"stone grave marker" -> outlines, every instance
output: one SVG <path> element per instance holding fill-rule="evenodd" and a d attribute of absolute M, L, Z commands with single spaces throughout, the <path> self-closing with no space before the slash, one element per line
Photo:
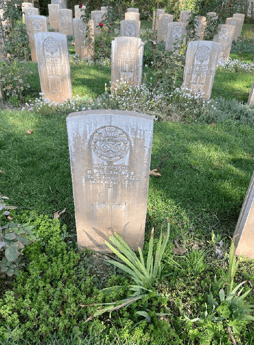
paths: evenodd
<path fill-rule="evenodd" d="M 196 19 L 196 33 L 195 31 L 197 38 L 198 36 L 198 40 L 202 40 L 204 39 L 204 35 L 206 26 L 206 17 L 202 16 L 197 16 Z"/>
<path fill-rule="evenodd" d="M 168 31 L 168 24 L 173 22 L 173 15 L 169 14 L 160 14 L 157 21 L 157 43 L 164 42 L 166 42 L 166 39 Z"/>
<path fill-rule="evenodd" d="M 92 250 L 105 252 L 109 250 L 104 242 L 116 231 L 134 251 L 143 246 L 146 214 L 151 152 L 153 132 L 153 117 L 141 113 L 115 110 L 93 110 L 89 111 L 72 113 L 67 118 L 67 126 L 73 189 L 78 246 L 80 250 L 85 247 Z"/>
<path fill-rule="evenodd" d="M 134 12 L 139 13 L 139 8 L 127 8 L 127 12 Z"/>
<path fill-rule="evenodd" d="M 101 11 L 105 12 L 109 11 L 108 10 L 107 6 L 102 6 L 101 9 Z"/>
<path fill-rule="evenodd" d="M 91 17 L 94 21 L 95 33 L 95 35 L 99 34 L 101 31 L 99 27 L 98 27 L 101 22 L 103 23 L 105 12 L 103 11 L 91 11 Z"/>
<path fill-rule="evenodd" d="M 236 248 L 235 255 L 242 255 L 254 259 L 254 175 L 253 173 L 245 198 L 239 218 L 236 227 L 234 234 L 234 239 Z"/>
<path fill-rule="evenodd" d="M 35 62 L 37 61 L 35 48 L 34 39 L 34 34 L 40 32 L 47 32 L 47 20 L 45 16 L 41 16 L 37 15 L 39 16 L 30 16 L 26 19 L 26 23 L 27 31 L 29 39 L 31 52 L 32 61 Z"/>
<path fill-rule="evenodd" d="M 219 18 L 218 17 L 216 12 L 208 12 L 207 15 L 207 17 L 211 17 L 215 19 Z"/>
<path fill-rule="evenodd" d="M 209 41 L 193 41 L 188 43 L 184 72 L 183 86 L 193 91 L 202 92 L 204 93 L 203 97 L 206 99 L 210 99 L 215 74 L 216 70 L 217 62 L 220 49 L 220 44 L 215 42 Z"/>
<path fill-rule="evenodd" d="M 248 99 L 248 105 L 254 105 L 254 79 L 253 82 L 250 93 Z"/>
<path fill-rule="evenodd" d="M 237 13 L 233 15 L 233 18 L 237 18 L 241 19 L 241 23 L 238 28 L 238 31 L 237 36 L 239 37 L 241 36 L 242 28 L 244 23 L 245 15 L 243 14 Z"/>
<path fill-rule="evenodd" d="M 31 7 L 28 7 L 24 8 L 25 17 L 24 22 L 25 24 L 27 19 L 30 16 L 39 15 L 39 10 L 37 8 Z"/>
<path fill-rule="evenodd" d="M 142 77 L 142 71 L 143 57 L 144 45 L 140 38 L 132 37 L 116 37 L 111 43 L 111 86 L 113 91 L 116 86 L 121 80 L 125 81 L 131 85 L 137 86 L 141 85 Z"/>
<path fill-rule="evenodd" d="M 185 45 L 186 39 L 186 38 L 182 36 L 186 36 L 187 32 L 186 29 L 187 23 L 179 22 L 172 22 L 168 24 L 168 30 L 166 40 L 165 50 L 167 51 L 169 50 L 171 51 L 180 46 L 180 43 L 183 38 L 183 42 Z"/>
<path fill-rule="evenodd" d="M 34 8 L 33 3 L 27 2 L 23 2 L 22 5 L 22 22 L 25 22 L 25 8 L 31 7 Z"/>
<path fill-rule="evenodd" d="M 41 32 L 34 35 L 36 53 L 40 78 L 41 90 L 44 95 L 44 98 L 56 103 L 61 103 L 72 98 L 72 89 L 70 75 L 70 67 L 68 49 L 67 40 L 67 36 L 61 33 L 47 32 Z"/>
<path fill-rule="evenodd" d="M 68 36 L 73 36 L 73 23 L 72 10 L 66 9 L 59 9 L 58 30 L 59 32 Z"/>
<path fill-rule="evenodd" d="M 165 14 L 165 10 L 163 9 L 157 9 L 157 11 L 153 11 L 153 19 L 152 30 L 157 30 L 157 24 L 159 16 L 160 15 Z"/>
<path fill-rule="evenodd" d="M 222 25 L 219 25 L 219 30 L 218 32 L 214 37 L 213 41 L 221 44 L 221 48 L 219 54 L 219 59 L 227 60 L 229 59 L 232 43 L 234 37 L 235 27 L 231 25 L 224 24 L 220 24 Z"/>
<path fill-rule="evenodd" d="M 120 22 L 120 36 L 131 37 L 140 37 L 140 21 L 134 20 L 125 20 Z"/>
<path fill-rule="evenodd" d="M 65 0 L 51 0 L 51 4 L 55 4 L 60 6 L 58 7 L 61 9 L 66 9 L 67 7 L 67 1 Z"/>
<path fill-rule="evenodd" d="M 190 19 L 191 11 L 180 11 L 180 17 L 179 22 L 181 22 L 188 23 L 189 17 Z"/>
<path fill-rule="evenodd" d="M 80 19 L 82 14 L 83 16 L 85 12 L 84 12 L 86 8 L 86 6 L 82 5 L 81 9 L 79 6 L 80 5 L 76 5 L 74 6 L 75 14 L 75 19 Z"/>
<path fill-rule="evenodd" d="M 229 25 L 233 25 L 235 28 L 234 41 L 237 42 L 239 30 L 239 28 L 241 25 L 241 19 L 236 17 L 231 17 L 226 19 L 226 24 Z"/>
<path fill-rule="evenodd" d="M 134 20 L 139 21 L 140 19 L 140 14 L 136 12 L 126 12 L 125 15 L 125 20 Z"/>
<path fill-rule="evenodd" d="M 91 20 L 88 22 L 89 30 L 89 40 L 87 40 L 87 24 L 82 21 L 84 20 L 80 19 L 76 19 L 76 17 L 73 21 L 74 32 L 75 42 L 75 47 L 76 53 L 80 56 L 81 60 L 85 58 L 89 58 L 90 59 L 93 57 L 94 53 L 94 22 L 95 21 Z"/>
<path fill-rule="evenodd" d="M 54 29 L 56 31 L 58 30 L 58 26 L 59 12 L 60 7 L 57 3 L 56 5 L 52 4 L 48 4 L 49 16 L 49 21 L 50 27 Z"/>

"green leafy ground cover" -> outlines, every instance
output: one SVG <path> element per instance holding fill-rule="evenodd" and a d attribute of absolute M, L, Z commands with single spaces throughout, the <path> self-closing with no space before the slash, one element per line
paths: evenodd
<path fill-rule="evenodd" d="M 45 111 L 21 110 L 0 110 L 0 192 L 9 197 L 9 203 L 18 206 L 18 210 L 10 210 L 13 221 L 32 225 L 38 240 L 26 247 L 22 261 L 24 267 L 17 278 L 8 278 L 0 287 L 0 340 L 2 344 L 67 344 L 161 344 L 233 344 L 228 330 L 229 326 L 237 344 L 248 345 L 254 342 L 254 321 L 244 318 L 251 314 L 251 309 L 238 299 L 237 292 L 231 303 L 223 296 L 229 285 L 229 246 L 249 182 L 254 169 L 254 124 L 241 117 L 234 117 L 236 107 L 229 108 L 229 119 L 225 121 L 215 121 L 206 123 L 155 121 L 154 128 L 151 169 L 157 169 L 162 176 L 150 176 L 144 254 L 147 255 L 150 232 L 154 226 L 154 237 L 157 244 L 160 231 L 166 232 L 168 220 L 170 224 L 170 238 L 164 255 L 162 272 L 149 293 L 129 306 L 93 319 L 93 313 L 104 307 L 98 304 L 117 302 L 129 297 L 130 277 L 88 252 L 81 253 L 77 252 L 73 199 L 66 126 L 66 117 L 70 111 L 49 108 Z M 93 99 L 104 92 L 104 84 L 110 79 L 110 68 L 99 65 L 73 64 L 71 68 L 74 95 L 85 95 Z M 246 101 L 254 74 L 217 71 L 212 95 Z M 247 292 L 254 284 L 253 261 L 242 261 L 237 271 L 234 287 L 244 281 L 243 292 Z M 38 91 L 38 75 L 34 74 L 31 80 L 32 98 Z M 66 209 L 59 219 L 53 219 L 55 212 Z M 253 290 L 246 298 L 249 303 L 254 304 Z M 111 287 L 111 291 L 105 295 L 101 289 Z M 247 62 L 251 53 L 247 52 L 242 56 Z M 3 214 L 1 221 L 4 225 L 7 220 Z M 30 63 L 31 69 L 35 70 L 36 64 Z M 112 288 L 118 284 L 120 289 Z"/>

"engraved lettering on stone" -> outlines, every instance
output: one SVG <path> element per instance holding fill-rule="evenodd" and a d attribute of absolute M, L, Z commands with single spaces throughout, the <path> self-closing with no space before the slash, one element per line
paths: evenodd
<path fill-rule="evenodd" d="M 136 18 L 134 14 L 129 14 L 128 17 L 129 20 L 135 20 L 135 18 Z"/>
<path fill-rule="evenodd" d="M 40 20 L 38 19 L 34 19 L 32 22 L 32 24 L 34 31 L 41 31 L 42 29 L 42 24 Z"/>
<path fill-rule="evenodd" d="M 130 23 L 128 24 L 127 24 L 125 28 L 125 32 L 126 36 L 130 36 L 134 37 L 136 32 L 135 27 L 135 25 Z"/>
<path fill-rule="evenodd" d="M 229 23 L 232 24 L 230 25 L 237 26 L 237 21 L 233 20 Z"/>
<path fill-rule="evenodd" d="M 226 40 L 228 39 L 229 31 L 228 29 L 224 27 L 224 28 L 221 29 L 219 36 L 219 40 Z"/>
<path fill-rule="evenodd" d="M 60 65 L 59 46 L 58 42 L 55 38 L 51 37 L 49 37 L 45 39 L 43 44 L 45 55 L 46 66 L 48 74 L 49 89 L 51 93 L 56 94 L 54 93 L 62 92 L 62 82 L 61 78 Z"/>
<path fill-rule="evenodd" d="M 180 26 L 174 26 L 173 32 L 172 37 L 173 35 L 173 42 L 180 40 L 182 35 L 182 27 Z"/>
<path fill-rule="evenodd" d="M 91 143 L 92 150 L 96 156 L 103 160 L 110 161 L 117 161 L 123 158 L 129 151 L 130 143 L 127 134 L 121 129 L 114 126 L 109 126 L 105 127 L 100 127 L 93 135 Z"/>
<path fill-rule="evenodd" d="M 165 25 L 167 25 L 169 22 L 169 18 L 166 16 L 164 16 L 162 20 L 162 24 Z"/>
<path fill-rule="evenodd" d="M 209 59 L 210 53 L 210 49 L 208 47 L 204 46 L 200 47 L 202 48 L 199 48 L 197 52 L 195 57 L 197 61 L 198 61 L 202 64 L 207 60 Z"/>
<path fill-rule="evenodd" d="M 85 33 L 86 27 L 85 23 L 83 21 L 79 23 L 79 32 L 83 34 Z"/>
<path fill-rule="evenodd" d="M 30 9 L 30 10 L 27 11 L 27 16 L 30 16 L 34 14 L 34 11 Z"/>

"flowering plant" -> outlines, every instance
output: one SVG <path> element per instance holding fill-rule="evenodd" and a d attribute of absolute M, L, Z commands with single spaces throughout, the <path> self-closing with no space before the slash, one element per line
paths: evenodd
<path fill-rule="evenodd" d="M 82 3 L 80 3 L 79 6 L 79 8 L 82 8 Z"/>
<path fill-rule="evenodd" d="M 101 21 L 99 24 L 100 27 L 103 27 L 103 23 Z"/>

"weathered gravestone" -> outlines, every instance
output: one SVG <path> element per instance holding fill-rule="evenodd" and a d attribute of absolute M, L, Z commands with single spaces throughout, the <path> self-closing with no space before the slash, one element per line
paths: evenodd
<path fill-rule="evenodd" d="M 249 96 L 248 101 L 248 105 L 254 105 L 254 79 L 253 82 Z"/>
<path fill-rule="evenodd" d="M 49 15 L 49 21 L 50 27 L 54 29 L 56 31 L 58 30 L 58 26 L 59 12 L 60 6 L 58 5 L 50 4 L 48 5 Z"/>
<path fill-rule="evenodd" d="M 132 20 L 125 20 L 120 22 L 120 36 L 133 37 L 140 37 L 140 21 Z"/>
<path fill-rule="evenodd" d="M 127 8 L 127 12 L 134 12 L 139 13 L 139 8 Z"/>
<path fill-rule="evenodd" d="M 22 22 L 25 22 L 25 8 L 32 7 L 33 9 L 33 6 L 34 8 L 33 3 L 27 2 L 23 2 L 22 5 Z"/>
<path fill-rule="evenodd" d="M 95 35 L 99 34 L 101 32 L 99 26 L 100 23 L 103 22 L 103 21 L 105 17 L 105 13 L 107 12 L 101 11 L 91 11 L 91 17 L 94 21 L 95 33 Z"/>
<path fill-rule="evenodd" d="M 216 12 L 208 12 L 207 15 L 207 17 L 211 17 L 215 19 L 219 18 L 218 17 Z"/>
<path fill-rule="evenodd" d="M 234 37 L 235 27 L 231 25 L 223 24 L 221 25 L 219 25 L 218 29 L 219 29 L 218 33 L 215 35 L 213 41 L 221 44 L 221 47 L 219 55 L 219 59 L 227 60 L 229 59 L 232 43 Z"/>
<path fill-rule="evenodd" d="M 146 214 L 150 164 L 153 130 L 153 117 L 148 115 L 125 111 L 113 110 L 94 110 L 90 111 L 73 113 L 67 117 L 67 125 L 74 198 L 78 248 L 82 249 L 84 247 L 98 251 L 109 251 L 105 242 L 115 231 L 125 240 L 132 249 L 136 250 L 143 246 Z"/>
<path fill-rule="evenodd" d="M 73 22 L 74 31 L 75 43 L 75 47 L 76 53 L 80 56 L 81 60 L 85 58 L 89 58 L 90 59 L 93 57 L 94 53 L 94 21 L 92 20 L 91 19 L 88 23 L 88 31 L 87 28 L 87 24 L 82 21 L 84 20 L 80 19 L 74 19 Z"/>
<path fill-rule="evenodd" d="M 220 44 L 215 42 L 207 41 L 194 41 L 188 43 L 184 72 L 183 86 L 193 91 L 200 92 L 204 93 L 203 98 L 210 99 L 213 84 L 214 80 L 214 76 L 216 71 L 217 62 L 220 49 Z"/>
<path fill-rule="evenodd" d="M 187 23 L 179 22 L 173 22 L 168 24 L 168 30 L 166 40 L 165 51 L 169 50 L 171 51 L 175 49 L 173 48 L 178 48 L 180 45 L 181 40 L 183 40 L 183 44 L 185 44 L 186 40 L 186 38 L 182 36 L 186 36 L 187 32 L 186 29 Z"/>
<path fill-rule="evenodd" d="M 108 7 L 106 6 L 102 6 L 101 9 L 101 11 L 106 12 L 108 11 Z"/>
<path fill-rule="evenodd" d="M 134 20 L 139 21 L 140 19 L 140 14 L 136 12 L 126 12 L 125 15 L 125 20 Z"/>
<path fill-rule="evenodd" d="M 81 9 L 80 6 L 81 5 L 75 5 L 74 10 L 75 8 L 75 19 L 79 19 L 81 18 L 81 14 L 82 15 L 86 12 L 84 12 L 86 8 L 86 6 L 82 5 Z"/>
<path fill-rule="evenodd" d="M 234 39 L 232 39 L 236 42 L 237 42 L 239 30 L 239 28 L 241 25 L 241 19 L 236 17 L 231 17 L 226 19 L 226 24 L 229 25 L 233 25 L 235 28 Z"/>
<path fill-rule="evenodd" d="M 160 15 L 165 14 L 165 10 L 163 9 L 157 9 L 157 11 L 153 11 L 153 19 L 152 30 L 157 30 L 157 24 L 159 16 Z"/>
<path fill-rule="evenodd" d="M 235 255 L 242 255 L 254 259 L 254 175 L 253 173 L 249 187 L 246 194 L 245 198 L 239 218 L 236 227 L 234 234 L 234 239 L 236 248 Z"/>
<path fill-rule="evenodd" d="M 253 17 L 254 15 L 254 0 L 248 0 L 248 9 L 247 16 L 249 17 Z"/>
<path fill-rule="evenodd" d="M 163 15 L 159 15 L 157 22 L 157 43 L 164 42 L 166 42 L 166 39 L 168 31 L 168 24 L 173 22 L 173 15 L 169 14 L 161 14 Z"/>
<path fill-rule="evenodd" d="M 54 4 L 59 5 L 60 10 L 61 9 L 65 9 L 67 8 L 67 4 L 66 2 L 68 1 L 64 0 L 51 0 L 51 4 Z"/>
<path fill-rule="evenodd" d="M 41 90 L 44 95 L 44 98 L 52 102 L 61 103 L 72 98 L 72 91 L 70 75 L 70 67 L 67 40 L 67 36 L 63 34 L 50 32 L 42 32 L 34 34 L 36 53 L 40 78 Z"/>
<path fill-rule="evenodd" d="M 188 23 L 188 21 L 191 15 L 191 11 L 180 11 L 180 17 L 179 22 L 181 22 Z"/>
<path fill-rule="evenodd" d="M 68 36 L 73 36 L 73 25 L 72 10 L 66 9 L 60 9 L 59 12 L 58 26 L 58 30 L 59 32 Z"/>
<path fill-rule="evenodd" d="M 40 32 L 46 32 L 47 30 L 47 21 L 45 16 L 30 16 L 26 19 L 26 23 L 27 33 L 29 38 L 30 46 L 32 61 L 35 62 L 37 61 L 36 56 L 35 46 L 34 41 L 34 34 Z"/>
<path fill-rule="evenodd" d="M 198 40 L 202 40 L 204 39 L 204 35 L 206 26 L 206 17 L 202 16 L 198 16 L 194 19 L 196 19 L 196 26 L 195 33 L 197 37 Z"/>
<path fill-rule="evenodd" d="M 39 15 L 39 10 L 37 8 L 31 7 L 27 7 L 25 8 L 24 9 L 25 17 L 24 22 L 26 23 L 27 18 L 30 16 Z"/>
<path fill-rule="evenodd" d="M 240 37 L 241 36 L 242 28 L 244 23 L 245 15 L 243 14 L 237 13 L 233 15 L 233 18 L 239 18 L 241 20 L 241 24 L 239 25 L 238 30 L 237 37 Z"/>
<path fill-rule="evenodd" d="M 111 43 L 112 48 L 111 51 L 111 86 L 113 91 L 117 85 L 120 81 L 124 81 L 132 85 L 137 86 L 141 85 L 142 77 L 142 71 L 143 57 L 144 45 L 140 38 L 132 37 L 116 37 Z"/>

